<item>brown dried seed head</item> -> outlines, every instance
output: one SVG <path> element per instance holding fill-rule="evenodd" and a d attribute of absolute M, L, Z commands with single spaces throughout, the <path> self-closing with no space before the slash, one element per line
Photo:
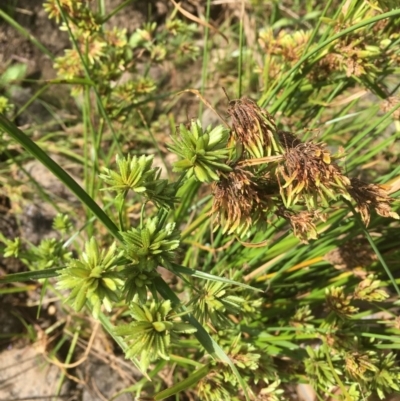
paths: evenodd
<path fill-rule="evenodd" d="M 382 103 L 380 107 L 382 111 L 386 113 L 387 112 L 391 110 L 393 108 L 397 106 L 400 102 L 400 98 L 396 96 L 391 96 L 382 102 Z M 400 118 L 400 109 L 396 109 L 392 114 L 393 118 L 399 120 Z"/>
<path fill-rule="evenodd" d="M 339 166 L 331 162 L 331 155 L 325 148 L 325 144 L 315 144 L 311 142 L 299 143 L 293 147 L 286 147 L 285 160 L 277 170 L 278 175 L 277 178 L 283 178 L 283 182 L 279 180 L 289 202 L 287 206 L 289 205 L 301 196 L 319 196 L 325 199 L 325 195 L 329 193 L 331 198 L 335 198 L 338 193 L 347 193 L 346 187 L 351 183 L 347 177 L 342 174 Z M 282 140 L 288 142 L 288 145 L 296 143 L 291 134 L 281 133 Z"/>
<path fill-rule="evenodd" d="M 399 215 L 395 212 L 391 210 L 390 203 L 394 201 L 387 193 L 383 187 L 375 184 L 368 184 L 356 178 L 352 178 L 348 191 L 352 198 L 356 201 L 358 210 L 364 223 L 368 226 L 370 219 L 370 212 L 372 207 L 376 212 L 383 217 L 391 217 L 399 220 Z"/>
<path fill-rule="evenodd" d="M 236 140 L 240 141 L 247 150 L 256 157 L 264 157 L 264 148 L 272 147 L 273 137 L 276 128 L 275 123 L 271 115 L 267 112 L 259 107 L 254 101 L 245 97 L 238 100 L 234 100 L 230 102 L 230 107 L 228 108 L 228 112 L 231 117 L 232 121 L 233 132 L 236 136 Z"/>
<path fill-rule="evenodd" d="M 304 243 L 308 243 L 308 240 L 317 238 L 317 229 L 314 223 L 318 220 L 325 221 L 325 216 L 317 211 L 305 211 L 295 212 L 291 210 L 280 207 L 276 213 L 279 216 L 284 218 L 288 221 L 291 226 L 293 230 L 293 234 L 298 238 Z"/>
<path fill-rule="evenodd" d="M 257 191 L 257 186 L 252 180 L 252 174 L 248 171 L 237 168 L 236 169 L 213 184 L 212 190 L 213 190 L 214 199 L 211 213 L 215 214 L 215 221 L 218 226 L 222 226 L 224 232 L 232 233 L 236 231 L 239 234 L 246 232 L 257 219 L 258 209 L 260 202 Z"/>

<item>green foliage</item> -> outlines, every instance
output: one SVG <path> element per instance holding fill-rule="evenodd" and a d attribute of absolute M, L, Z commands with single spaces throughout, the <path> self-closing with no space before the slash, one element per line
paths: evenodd
<path fill-rule="evenodd" d="M 12 110 L 12 106 L 7 98 L 3 96 L 0 96 L 0 113 L 3 114 L 7 114 Z"/>
<path fill-rule="evenodd" d="M 165 223 L 165 213 L 160 213 L 160 215 L 147 220 L 143 227 L 137 229 L 133 228 L 127 231 L 121 233 L 124 245 L 124 256 L 131 261 L 136 268 L 143 270 L 150 271 L 156 268 L 159 263 L 170 268 L 170 263 L 173 257 L 173 251 L 178 248 L 180 241 L 179 242 L 180 233 L 175 227 L 175 223 Z"/>
<path fill-rule="evenodd" d="M 85 245 L 85 252 L 83 252 L 80 259 L 72 259 L 63 270 L 59 278 L 57 286 L 60 289 L 72 290 L 66 300 L 73 306 L 76 311 L 80 311 L 88 300 L 93 308 L 93 314 L 96 319 L 100 312 L 101 305 L 105 306 L 106 310 L 111 311 L 112 307 L 112 302 L 117 302 L 118 298 L 116 290 L 123 285 L 120 274 L 115 270 L 116 260 L 121 254 L 116 254 L 116 245 L 114 242 L 107 251 L 104 249 L 100 250 L 95 238 L 92 237 Z"/>
<path fill-rule="evenodd" d="M 193 333 L 197 330 L 189 324 L 181 322 L 171 306 L 171 302 L 169 300 L 159 303 L 153 301 L 149 307 L 134 301 L 130 304 L 129 314 L 134 321 L 126 325 L 116 326 L 115 333 L 119 336 L 125 337 L 129 344 L 126 354 L 127 359 L 139 355 L 142 369 L 146 370 L 151 362 L 159 358 L 169 360 L 168 350 L 171 342 L 171 336 L 177 333 Z"/>
<path fill-rule="evenodd" d="M 51 199 L 31 175 L 22 182 L 28 152 L 47 165 L 84 204 L 82 208 L 63 199 L 56 199 L 58 213 L 52 224 L 57 236 L 34 245 L 22 237 L 0 236 L 4 258 L 19 258 L 31 272 L 6 276 L 7 282 L 56 276 L 47 286 L 71 307 L 85 314 L 87 307 L 145 376 L 131 388 L 158 401 L 185 391 L 190 399 L 211 401 L 256 399 L 262 401 L 287 400 L 287 387 L 303 381 L 311 384 L 320 400 L 332 395 L 343 400 L 364 400 L 371 396 L 385 397 L 400 390 L 399 340 L 400 324 L 394 290 L 398 292 L 398 181 L 399 102 L 395 95 L 398 78 L 400 12 L 391 1 L 294 2 L 252 1 L 243 12 L 250 30 L 223 18 L 217 30 L 212 23 L 204 23 L 203 76 L 199 93 L 217 103 L 219 98 L 210 88 L 225 85 L 230 93 L 237 89 L 259 100 L 245 96 L 216 106 L 225 109 L 229 122 L 203 127 L 199 119 L 176 125 L 186 119 L 186 98 L 171 97 L 171 91 L 183 89 L 173 80 L 188 72 L 197 88 L 196 60 L 200 53 L 198 19 L 179 5 L 169 11 L 163 22 L 149 19 L 128 36 L 126 29 L 108 27 L 107 22 L 126 5 L 106 13 L 97 1 L 47 0 L 43 8 L 68 34 L 72 45 L 55 62 L 57 81 L 69 85 L 77 105 L 73 114 L 83 113 L 78 122 L 58 117 L 53 125 L 29 127 L 25 135 L 0 115 L 1 183 L 2 194 L 9 199 L 20 228 L 25 201 L 32 198 L 30 183 L 42 191 L 43 199 Z M 66 157 L 84 179 L 82 187 L 38 151 L 33 140 L 48 154 L 56 153 Z M 23 79 L 26 70 L 18 63 L 8 66 L 0 78 L 0 87 Z M 8 98 L 0 96 L 0 112 L 12 118 L 15 110 Z M 171 388 L 158 373 L 164 366 L 170 372 Z M 199 18 L 212 15 L 198 3 Z M 60 129 L 79 132 L 75 135 L 60 135 Z M 226 5 L 223 12 L 238 19 Z M 150 72 L 157 66 L 162 76 Z M 227 35 L 227 44 L 218 41 Z"/>
<path fill-rule="evenodd" d="M 62 234 L 66 234 L 71 232 L 73 228 L 73 223 L 69 217 L 70 216 L 59 213 L 54 219 L 53 224 L 53 228 L 57 231 L 58 231 Z"/>
<path fill-rule="evenodd" d="M 119 171 L 118 173 L 107 168 L 103 169 L 104 173 L 99 176 L 110 186 L 107 190 L 115 191 L 121 195 L 125 195 L 129 189 L 145 197 L 145 200 L 149 200 L 155 203 L 157 207 L 172 207 L 176 199 L 175 195 L 178 187 L 175 183 L 170 183 L 165 179 L 160 179 L 161 170 L 158 168 L 151 168 L 153 160 L 153 156 L 132 157 L 129 155 L 121 159 L 117 154 L 116 161 Z"/>
<path fill-rule="evenodd" d="M 218 126 L 214 128 L 210 127 L 204 130 L 201 126 L 199 121 L 192 121 L 189 128 L 182 125 L 180 126 L 178 132 L 172 137 L 173 145 L 170 145 L 170 149 L 182 159 L 174 163 L 174 171 L 179 172 L 185 172 L 187 178 L 194 177 L 201 182 L 208 182 L 218 181 L 219 177 L 217 171 L 229 172 L 232 169 L 224 163 L 228 157 L 229 151 L 226 147 L 229 136 L 229 131 L 222 126 Z"/>
<path fill-rule="evenodd" d="M 6 246 L 4 249 L 3 254 L 5 258 L 13 257 L 18 258 L 21 245 L 20 237 L 19 239 L 18 237 L 13 240 L 10 240 L 6 238 L 2 238 L 2 240 Z"/>
<path fill-rule="evenodd" d="M 193 296 L 189 304 L 193 306 L 193 313 L 202 324 L 205 324 L 210 321 L 215 327 L 233 324 L 227 315 L 228 313 L 237 314 L 241 311 L 242 306 L 246 301 L 242 298 L 231 293 L 230 294 L 229 288 L 226 284 L 219 282 L 206 282 L 197 295 Z"/>

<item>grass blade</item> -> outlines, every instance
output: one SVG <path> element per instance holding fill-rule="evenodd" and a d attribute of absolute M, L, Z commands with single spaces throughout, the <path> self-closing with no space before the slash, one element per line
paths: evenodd
<path fill-rule="evenodd" d="M 104 225 L 115 238 L 120 240 L 121 238 L 118 229 L 115 225 L 99 206 L 82 188 L 73 178 L 52 159 L 35 143 L 26 135 L 3 115 L 0 115 L 0 127 L 5 131 L 17 142 L 22 146 L 34 157 L 50 170 L 56 177 L 60 179 L 68 189 L 78 197 L 82 202 Z"/>

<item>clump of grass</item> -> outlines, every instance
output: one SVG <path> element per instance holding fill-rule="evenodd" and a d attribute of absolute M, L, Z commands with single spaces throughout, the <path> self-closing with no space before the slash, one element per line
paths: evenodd
<path fill-rule="evenodd" d="M 160 401 L 183 391 L 196 400 L 285 400 L 288 384 L 309 382 L 321 399 L 340 392 L 341 399 L 358 400 L 377 394 L 381 399 L 400 389 L 400 368 L 397 355 L 399 327 L 397 311 L 399 250 L 393 239 L 398 229 L 396 196 L 386 182 L 399 174 L 397 166 L 381 173 L 381 181 L 373 182 L 366 172 L 384 151 L 397 158 L 392 146 L 399 132 L 398 124 L 383 135 L 399 107 L 389 89 L 391 76 L 399 74 L 393 62 L 398 58 L 396 25 L 400 14 L 388 1 L 374 6 L 366 2 L 344 1 L 334 8 L 331 1 L 324 7 L 306 15 L 293 3 L 292 20 L 284 22 L 282 5 L 272 3 L 270 21 L 258 33 L 258 48 L 239 49 L 240 91 L 251 94 L 230 102 L 226 109 L 230 123 L 205 127 L 197 119 L 174 128 L 167 148 L 159 144 L 150 151 L 143 146 L 127 156 L 122 152 L 121 139 L 131 126 L 139 136 L 152 133 L 152 123 L 163 125 L 149 114 L 156 92 L 162 90 L 161 83 L 138 71 L 137 63 L 147 63 L 148 68 L 179 53 L 176 69 L 198 56 L 193 26 L 179 18 L 179 13 L 198 23 L 193 15 L 177 6 L 162 26 L 148 22 L 128 37 L 124 29 L 107 30 L 104 25 L 123 5 L 107 14 L 83 1 L 49 0 L 44 7 L 70 35 L 72 48 L 54 62 L 60 79 L 71 85 L 71 94 L 81 101 L 84 147 L 80 152 L 85 191 L 40 148 L 59 144 L 59 139 L 41 141 L 40 146 L 4 117 L 0 116 L 5 150 L 15 140 L 16 154 L 7 160 L 17 164 L 24 160 L 22 146 L 46 166 L 82 201 L 85 225 L 81 227 L 71 208 L 54 218 L 59 237 L 33 246 L 23 238 L 12 239 L 2 236 L 5 257 L 21 258 L 29 271 L 1 278 L 4 283 L 33 279 L 53 278 L 46 289 L 65 302 L 67 310 L 93 315 L 145 377 L 128 389 L 136 395 Z M 167 152 L 177 156 L 167 179 L 155 164 L 155 153 L 165 157 Z M 379 115 L 375 102 L 360 102 L 368 91 L 386 104 L 390 100 L 391 109 Z M 172 367 L 173 384 L 166 388 L 157 372 Z M 250 67 L 243 68 L 243 54 L 263 53 L 247 60 Z M 353 247 L 356 261 L 348 259 L 349 244 L 363 243 Z M 207 56 L 202 67 L 203 90 L 207 78 Z M 160 99 L 170 95 L 163 93 L 158 96 L 165 115 L 169 106 Z M 315 29 L 303 31 L 309 20 L 315 22 Z M 306 131 L 317 127 L 323 139 Z M 254 76 L 260 85 L 254 97 Z M 123 84 L 123 73 L 130 73 L 128 81 Z M 64 152 L 73 153 L 66 142 Z M 6 102 L 3 110 L 13 111 Z M 373 251 L 364 251 L 367 243 Z"/>

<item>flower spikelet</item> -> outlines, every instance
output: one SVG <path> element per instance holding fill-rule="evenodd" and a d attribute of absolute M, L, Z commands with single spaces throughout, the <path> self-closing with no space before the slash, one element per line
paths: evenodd
<path fill-rule="evenodd" d="M 231 101 L 228 111 L 232 121 L 233 135 L 234 139 L 240 143 L 252 158 L 259 158 L 272 155 L 273 150 L 277 150 L 275 135 L 276 126 L 272 117 L 269 113 L 262 109 L 250 98 L 245 97 L 240 99 Z"/>
<path fill-rule="evenodd" d="M 153 155 L 147 156 L 144 155 L 139 157 L 135 156 L 132 157 L 129 155 L 125 157 L 121 157 L 117 154 L 116 161 L 119 171 L 118 173 L 106 168 L 103 169 L 104 173 L 99 176 L 110 186 L 107 190 L 114 191 L 126 191 L 130 189 L 137 193 L 146 192 L 146 184 L 149 177 L 153 177 L 154 173 L 151 167 L 153 160 Z"/>
<path fill-rule="evenodd" d="M 115 242 L 108 250 L 100 250 L 95 238 L 91 238 L 86 244 L 85 251 L 82 255 L 80 260 L 73 259 L 66 268 L 62 270 L 57 287 L 61 289 L 68 289 L 72 290 L 66 301 L 71 303 L 75 310 L 80 311 L 88 300 L 93 308 L 93 314 L 96 319 L 100 312 L 101 303 L 109 311 L 111 311 L 111 301 L 118 301 L 118 290 L 122 285 L 121 275 L 114 270 L 116 263 L 116 259 L 122 255 L 116 253 L 116 246 Z"/>
<path fill-rule="evenodd" d="M 284 142 L 286 149 L 284 163 L 277 169 L 279 183 L 283 177 L 283 183 L 281 183 L 281 196 L 287 208 L 297 203 L 302 197 L 310 208 L 316 208 L 318 204 L 317 199 L 321 198 L 325 205 L 328 205 L 328 199 L 336 199 L 338 194 L 347 195 L 347 187 L 350 182 L 348 178 L 342 174 L 341 170 L 338 165 L 332 162 L 332 156 L 325 148 L 325 144 L 317 144 L 310 142 L 299 142 L 292 134 L 281 132 L 280 138 Z M 341 156 L 333 156 L 337 158 Z"/>
<path fill-rule="evenodd" d="M 297 237 L 304 243 L 308 243 L 308 240 L 317 238 L 317 229 L 315 225 L 315 221 L 325 221 L 325 216 L 321 213 L 316 210 L 310 211 L 299 211 L 297 212 L 280 207 L 277 211 L 276 214 L 281 217 L 285 218 L 290 224 L 293 230 L 293 234 Z"/>
<path fill-rule="evenodd" d="M 178 333 L 193 333 L 197 330 L 192 326 L 181 321 L 172 309 L 171 302 L 169 300 L 159 303 L 153 301 L 150 306 L 142 305 L 136 302 L 131 302 L 130 314 L 134 321 L 126 325 L 119 326 L 115 328 L 115 334 L 125 337 L 128 343 L 128 347 L 126 357 L 131 358 L 136 356 L 140 356 L 140 362 L 143 369 L 146 370 L 150 362 L 160 358 L 169 360 L 169 354 L 168 350 L 171 340 L 171 334 Z"/>
<path fill-rule="evenodd" d="M 212 209 L 212 213 L 215 213 L 215 223 L 223 228 L 223 233 L 228 232 L 228 234 L 235 232 L 239 235 L 244 234 L 250 228 L 251 224 L 257 221 L 257 216 L 261 207 L 261 201 L 258 195 L 258 190 L 256 185 L 252 179 L 252 173 L 237 167 L 234 171 L 223 177 L 220 181 L 213 184 L 213 188 L 214 200 Z"/>
<path fill-rule="evenodd" d="M 227 147 L 227 143 L 229 135 L 229 131 L 222 126 L 218 126 L 214 128 L 209 127 L 203 130 L 199 121 L 193 121 L 188 128 L 181 124 L 177 133 L 172 138 L 173 144 L 168 147 L 179 156 L 180 160 L 174 163 L 174 171 L 181 172 L 185 172 L 188 178 L 194 176 L 199 182 L 211 182 L 220 180 L 218 172 L 228 172 L 232 170 L 225 162 L 228 157 L 229 150 Z"/>
<path fill-rule="evenodd" d="M 326 301 L 329 308 L 339 317 L 343 319 L 347 319 L 352 317 L 356 313 L 360 310 L 355 306 L 351 305 L 352 297 L 346 296 L 343 287 L 332 287 L 327 289 L 326 290 Z"/>
<path fill-rule="evenodd" d="M 162 171 L 158 168 L 152 168 L 153 155 L 143 155 L 139 157 L 129 155 L 125 157 L 121 157 L 117 154 L 116 160 L 118 172 L 112 170 L 107 168 L 103 168 L 103 172 L 100 176 L 110 187 L 102 190 L 116 191 L 120 194 L 124 194 L 129 190 L 131 190 L 156 204 L 159 207 L 163 207 L 172 208 L 177 200 L 176 193 L 178 186 L 174 183 L 170 183 L 166 180 L 160 178 Z"/>
<path fill-rule="evenodd" d="M 132 228 L 129 230 L 121 233 L 125 247 L 124 254 L 127 259 L 131 260 L 134 265 L 138 264 L 140 269 L 148 271 L 154 270 L 159 263 L 167 268 L 174 255 L 173 251 L 179 247 L 180 231 L 175 229 L 175 223 L 165 223 L 163 216 L 156 216 L 153 218 L 148 219 L 144 226 L 140 228 Z"/>
<path fill-rule="evenodd" d="M 364 223 L 368 226 L 370 219 L 370 212 L 372 207 L 381 217 L 391 217 L 399 220 L 399 215 L 395 212 L 391 210 L 390 204 L 393 200 L 382 186 L 375 184 L 368 184 L 356 178 L 352 178 L 348 191 L 352 198 L 356 201 L 358 210 Z"/>
<path fill-rule="evenodd" d="M 209 281 L 204 285 L 197 295 L 195 295 L 189 304 L 193 306 L 193 314 L 202 324 L 206 324 L 208 322 L 212 322 L 217 327 L 226 324 L 230 324 L 230 319 L 226 316 L 229 314 L 239 314 L 245 302 L 245 299 L 235 294 L 228 286 L 229 285 L 219 282 L 213 282 Z"/>

